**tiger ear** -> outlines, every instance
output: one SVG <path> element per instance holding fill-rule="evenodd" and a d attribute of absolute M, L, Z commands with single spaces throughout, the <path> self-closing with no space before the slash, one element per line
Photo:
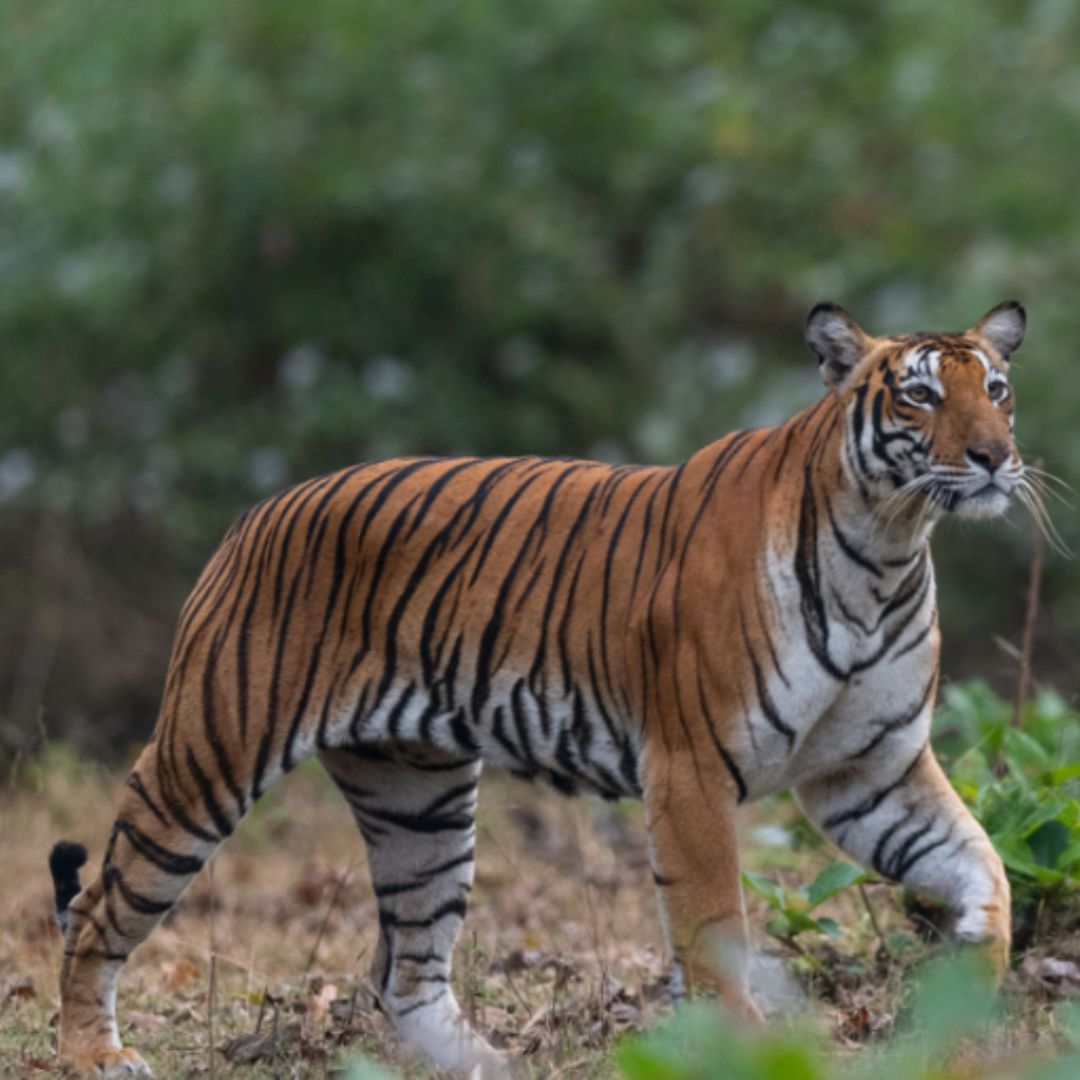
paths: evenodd
<path fill-rule="evenodd" d="M 821 375 L 827 386 L 837 389 L 843 386 L 857 363 L 871 348 L 872 340 L 843 308 L 831 303 L 821 303 L 812 308 L 807 320 L 805 336 L 808 345 L 818 358 Z"/>
<path fill-rule="evenodd" d="M 980 337 L 994 348 L 1004 360 L 1008 360 L 1011 354 L 1019 348 L 1025 336 L 1026 324 L 1026 313 L 1024 307 L 1016 300 L 1009 300 L 999 304 L 982 317 L 967 333 Z"/>

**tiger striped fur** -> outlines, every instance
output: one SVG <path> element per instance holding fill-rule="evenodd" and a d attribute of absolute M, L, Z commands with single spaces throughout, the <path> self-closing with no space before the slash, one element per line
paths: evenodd
<path fill-rule="evenodd" d="M 1015 445 L 1007 359 L 1024 337 L 1024 309 L 1006 302 L 964 333 L 869 338 L 841 309 L 825 304 L 812 311 L 806 331 L 829 390 L 821 400 L 778 427 L 732 433 L 675 467 L 614 466 L 568 459 L 409 459 L 357 466 L 301 484 L 247 511 L 228 532 L 182 611 L 156 731 L 130 776 L 98 877 L 70 903 L 61 978 L 60 1055 L 106 1077 L 149 1073 L 140 1056 L 119 1044 L 114 1000 L 119 970 L 264 791 L 305 757 L 317 755 L 347 800 L 363 835 L 379 909 L 379 943 L 371 974 L 383 1008 L 400 1032 L 441 1066 L 499 1070 L 500 1057 L 465 1025 L 449 984 L 451 959 L 472 883 L 477 785 L 484 762 L 573 791 L 642 798 L 664 924 L 680 983 L 714 987 L 733 1008 L 756 1015 L 743 978 L 717 951 L 745 936 L 734 822 L 738 804 L 791 786 L 809 817 L 852 857 L 895 880 L 948 901 L 961 939 L 982 943 L 1000 973 L 1010 944 L 1009 891 L 1000 859 L 944 777 L 927 742 L 938 671 L 939 633 L 928 536 L 943 512 L 982 517 L 1000 512 L 1024 473 Z M 60 858 L 65 896 L 76 869 Z"/>

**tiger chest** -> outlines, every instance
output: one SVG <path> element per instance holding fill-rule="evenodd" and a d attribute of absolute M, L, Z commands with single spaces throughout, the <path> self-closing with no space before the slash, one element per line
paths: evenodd
<path fill-rule="evenodd" d="M 820 607 L 807 604 L 792 574 L 785 583 L 784 568 L 776 568 L 783 601 L 776 606 L 774 640 L 778 662 L 764 675 L 739 735 L 737 749 L 744 767 L 749 797 L 756 797 L 799 784 L 856 761 L 872 762 L 898 752 L 909 743 L 925 741 L 936 676 L 938 638 L 932 573 L 927 569 L 925 579 L 914 575 L 884 582 L 848 573 L 822 575 L 819 582 Z M 824 616 L 816 623 L 807 612 L 811 611 Z"/>

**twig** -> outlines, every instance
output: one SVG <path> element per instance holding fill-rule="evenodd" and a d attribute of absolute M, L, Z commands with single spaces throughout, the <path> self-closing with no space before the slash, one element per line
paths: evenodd
<path fill-rule="evenodd" d="M 214 884 L 214 861 L 211 860 L 208 867 L 208 880 L 210 893 L 209 916 L 210 944 L 210 982 L 208 1000 L 208 1053 L 209 1073 L 211 1080 L 216 1080 L 215 1040 L 214 1031 L 214 1018 L 216 1007 L 216 937 L 215 915 L 216 899 Z"/>
<path fill-rule="evenodd" d="M 813 974 L 821 978 L 834 996 L 839 994 L 839 986 L 836 980 L 817 957 L 798 943 L 793 936 L 777 937 L 780 942 L 790 948 L 796 955 L 809 961 Z"/>
<path fill-rule="evenodd" d="M 1036 523 L 1033 533 L 1033 548 L 1028 581 L 1024 624 L 1020 652 L 1020 665 L 1012 721 L 1013 727 L 1020 727 L 1022 722 L 1022 710 L 1030 694 L 1031 676 L 1031 666 L 1035 629 L 1039 606 L 1044 547 L 1043 533 Z M 1042 459 L 1037 459 L 1034 466 L 1041 469 L 1044 465 Z"/>
<path fill-rule="evenodd" d="M 216 956 L 212 953 L 210 965 L 210 980 L 208 1018 L 208 1036 L 209 1074 L 212 1080 L 216 1077 L 215 1043 L 214 1026 L 214 1017 L 216 1006 Z"/>
<path fill-rule="evenodd" d="M 255 1028 L 255 1035 L 261 1031 L 261 1026 L 263 1021 L 269 989 L 268 983 L 264 988 L 260 1001 Z"/>
<path fill-rule="evenodd" d="M 504 967 L 503 972 L 509 988 L 527 1015 L 533 1011 L 532 1007 L 522 994 L 511 975 L 508 967 Z"/>
<path fill-rule="evenodd" d="M 466 999 L 468 1021 L 471 1028 L 475 1029 L 478 1027 L 477 1020 L 478 1011 L 477 1002 L 479 977 L 477 973 L 479 948 L 477 932 L 474 926 L 472 934 L 472 946 L 467 955 L 466 979 L 467 1001 Z"/>
<path fill-rule="evenodd" d="M 344 887 L 347 883 L 355 866 L 355 856 L 343 876 L 339 877 L 326 910 L 315 941 L 310 952 L 304 971 L 301 988 L 302 992 L 306 989 L 308 976 L 313 965 L 319 948 L 326 931 L 329 920 L 336 906 L 337 902 Z"/>
<path fill-rule="evenodd" d="M 271 1054 L 270 1063 L 273 1070 L 273 1074 L 275 1078 L 279 1077 L 278 1063 L 279 1057 L 279 1021 L 278 1006 L 275 1000 L 273 1008 L 271 1035 L 272 1039 L 271 1046 Z"/>
<path fill-rule="evenodd" d="M 884 954 L 889 960 L 893 959 L 893 954 L 887 943 L 873 906 L 863 883 L 859 883 L 858 887 L 861 898 L 869 916 L 873 928 L 879 940 L 881 949 Z"/>

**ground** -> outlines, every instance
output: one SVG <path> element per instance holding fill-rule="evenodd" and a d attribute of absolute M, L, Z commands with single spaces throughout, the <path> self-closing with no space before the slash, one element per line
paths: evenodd
<path fill-rule="evenodd" d="M 268 795 L 197 881 L 168 920 L 132 958 L 121 985 L 119 1015 L 124 1042 L 139 1049 L 161 1077 L 327 1077 L 361 1053 L 411 1078 L 439 1075 L 406 1057 L 367 993 L 363 976 L 376 939 L 377 914 L 358 835 L 339 795 L 314 763 L 303 767 Z M 617 1075 L 610 1052 L 626 1031 L 659 1024 L 670 1011 L 666 968 L 638 805 L 573 800 L 493 774 L 482 788 L 476 886 L 454 973 L 460 1002 L 491 1041 L 522 1059 L 524 1075 L 596 1078 Z M 60 940 L 53 921 L 46 855 L 56 838 L 81 839 L 99 859 L 124 779 L 53 750 L 13 771 L 0 802 L 0 1077 L 36 1078 L 55 1072 L 54 1049 Z M 901 1006 L 907 970 L 931 949 L 901 909 L 896 890 L 883 883 L 844 893 L 822 909 L 843 927 L 834 943 L 816 935 L 804 945 L 784 946 L 763 932 L 770 912 L 756 895 L 747 902 L 761 955 L 754 982 L 774 1013 L 811 1015 L 825 1040 L 847 1055 L 888 1034 Z M 1027 966 L 1008 978 L 1006 1023 L 975 1053 L 1001 1055 L 1054 1041 L 1052 1006 L 1068 979 L 1053 986 L 1037 963 L 1048 952 L 1058 959 L 1080 956 L 1080 935 L 1066 928 L 1038 934 Z M 794 887 L 839 855 L 808 840 L 791 803 L 774 800 L 748 810 L 743 829 L 747 866 Z"/>

